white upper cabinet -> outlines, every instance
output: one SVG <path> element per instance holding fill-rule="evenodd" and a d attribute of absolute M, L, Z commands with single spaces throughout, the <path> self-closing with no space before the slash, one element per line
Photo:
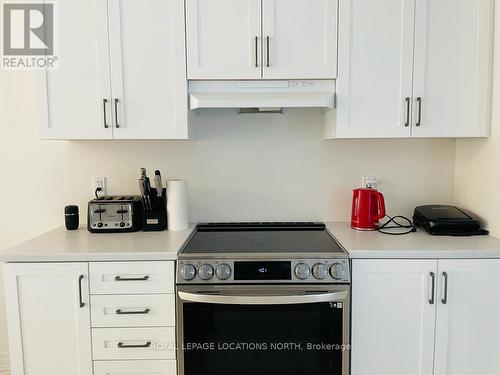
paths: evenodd
<path fill-rule="evenodd" d="M 140 2 L 131 0 L 66 0 L 60 3 L 60 66 L 58 70 L 41 73 L 38 81 L 40 134 L 42 139 L 188 139 L 184 11 L 184 0 L 145 0 Z"/>
<path fill-rule="evenodd" d="M 188 75 L 188 79 L 261 79 L 262 42 L 261 37 L 261 0 L 186 0 L 186 14 Z"/>
<path fill-rule="evenodd" d="M 436 260 L 353 260 L 352 281 L 352 358 L 351 371 L 352 375 L 432 375 L 434 347 L 435 309 L 436 302 L 433 292 L 433 284 L 432 277 L 436 278 L 437 264 Z"/>
<path fill-rule="evenodd" d="M 486 260 L 438 260 L 439 275 L 437 309 L 435 365 L 434 375 L 468 375 L 472 374 L 491 375 L 498 375 L 500 367 L 500 288 L 500 260 L 494 259 Z"/>
<path fill-rule="evenodd" d="M 340 0 L 339 11 L 339 68 L 337 84 L 337 126 L 329 137 L 346 138 L 390 138 L 410 136 L 410 113 L 412 90 L 413 42 L 414 30 L 414 0 L 386 0 L 382 1 L 364 0 Z"/>
<path fill-rule="evenodd" d="M 337 69 L 337 0 L 186 0 L 187 53 L 188 67 L 188 79 L 197 80 L 212 80 L 301 79 L 335 79 Z"/>
<path fill-rule="evenodd" d="M 360 0 L 340 0 L 339 33 L 339 71 L 337 85 L 337 116 L 326 123 L 326 138 L 425 137 L 480 137 L 489 135 L 490 120 L 492 66 L 493 0 L 386 0 L 382 1 Z"/>
<path fill-rule="evenodd" d="M 4 265 L 5 290 L 7 319 L 9 334 L 11 370 L 13 375 L 92 375 L 92 365 L 88 263 L 9 263 Z"/>
<path fill-rule="evenodd" d="M 416 0 L 416 36 L 415 55 L 413 136 L 418 137 L 460 137 L 489 136 L 491 98 L 493 0 Z"/>
<path fill-rule="evenodd" d="M 336 78 L 337 62 L 337 12 L 338 8 L 336 0 L 263 0 L 263 33 L 262 37 L 264 53 L 263 74 L 263 79 L 332 79 Z"/>
<path fill-rule="evenodd" d="M 111 92 L 109 72 L 106 2 L 99 0 L 66 0 L 59 2 L 59 66 L 58 70 L 37 72 L 37 80 L 39 133 L 40 139 L 112 139 L 111 120 Z"/>
<path fill-rule="evenodd" d="M 184 39 L 184 11 L 182 1 L 170 0 L 108 0 L 109 17 L 111 70 L 114 139 L 157 139 L 188 138 L 187 117 L 187 90 Z"/>

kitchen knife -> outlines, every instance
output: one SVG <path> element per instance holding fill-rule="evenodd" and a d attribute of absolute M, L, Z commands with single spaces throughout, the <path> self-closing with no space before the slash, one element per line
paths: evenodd
<path fill-rule="evenodd" d="M 146 206 L 145 193 L 145 187 L 144 180 L 145 179 L 141 178 L 138 180 L 139 190 L 141 195 L 142 205 L 144 210 L 148 209 L 147 208 Z"/>
<path fill-rule="evenodd" d="M 157 191 L 157 195 L 158 197 L 162 197 L 162 189 L 163 191 L 162 183 L 161 174 L 159 170 L 156 170 L 154 180 L 155 188 Z"/>

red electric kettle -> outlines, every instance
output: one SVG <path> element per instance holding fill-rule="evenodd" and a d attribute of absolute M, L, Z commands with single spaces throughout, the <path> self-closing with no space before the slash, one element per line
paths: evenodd
<path fill-rule="evenodd" d="M 379 225 L 379 220 L 384 218 L 386 214 L 384 197 L 381 193 L 374 189 L 366 188 L 353 189 L 352 215 L 351 222 L 352 228 L 358 230 L 376 230 Z"/>

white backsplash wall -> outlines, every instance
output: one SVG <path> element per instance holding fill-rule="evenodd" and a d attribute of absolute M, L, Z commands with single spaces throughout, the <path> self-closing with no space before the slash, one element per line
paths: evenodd
<path fill-rule="evenodd" d="M 196 140 L 188 141 L 38 141 L 37 136 L 33 74 L 1 71 L 0 76 L 0 153 L 2 212 L 0 219 L 0 249 L 6 247 L 63 224 L 63 206 L 77 203 L 81 210 L 81 222 L 85 222 L 86 204 L 92 197 L 92 176 L 107 176 L 108 193 L 137 193 L 138 168 L 161 169 L 165 177 L 187 178 L 189 184 L 191 221 L 270 220 L 350 220 L 351 189 L 360 186 L 362 175 L 375 175 L 381 180 L 379 188 L 385 195 L 389 214 L 409 214 L 416 205 L 426 203 L 449 203 L 453 198 L 455 140 L 322 140 L 322 114 L 316 110 L 290 110 L 284 115 L 238 115 L 233 111 L 215 111 L 191 116 Z M 7 350 L 3 317 L 3 296 L 0 305 L 0 355 Z"/>
<path fill-rule="evenodd" d="M 376 175 L 381 181 L 379 189 L 386 195 L 388 212 L 410 214 L 416 203 L 451 202 L 453 190 L 454 140 L 322 140 L 322 114 L 315 110 L 304 111 L 290 110 L 284 115 L 238 115 L 233 111 L 210 111 L 191 116 L 196 139 L 189 141 L 38 141 L 30 96 L 21 98 L 23 91 L 17 89 L 19 98 L 6 98 L 12 120 L 8 127 L 9 136 L 2 139 L 4 150 L 9 149 L 10 157 L 2 161 L 4 176 L 16 182 L 16 189 L 22 189 L 33 194 L 33 183 L 37 186 L 35 193 L 38 198 L 43 196 L 44 200 L 33 203 L 42 210 L 36 213 L 44 224 L 43 228 L 62 224 L 61 210 L 65 204 L 78 203 L 83 211 L 91 195 L 92 176 L 107 176 L 108 193 L 137 193 L 138 168 L 144 166 L 151 172 L 158 167 L 166 177 L 187 178 L 189 185 L 192 221 L 222 220 L 349 220 L 351 189 L 360 186 L 362 175 Z M 9 231 L 27 231 L 7 222 L 2 228 L 10 227 Z M 21 170 L 30 177 L 30 181 L 21 181 Z M 4 193 L 13 186 L 3 185 Z"/>

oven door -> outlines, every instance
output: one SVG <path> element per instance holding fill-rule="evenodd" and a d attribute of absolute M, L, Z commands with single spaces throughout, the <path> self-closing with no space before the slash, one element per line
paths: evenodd
<path fill-rule="evenodd" d="M 349 371 L 349 285 L 311 285 L 305 286 L 273 285 L 257 286 L 243 285 L 177 286 L 177 314 L 179 375 L 253 375 L 257 374 L 286 375 L 347 375 Z"/>

